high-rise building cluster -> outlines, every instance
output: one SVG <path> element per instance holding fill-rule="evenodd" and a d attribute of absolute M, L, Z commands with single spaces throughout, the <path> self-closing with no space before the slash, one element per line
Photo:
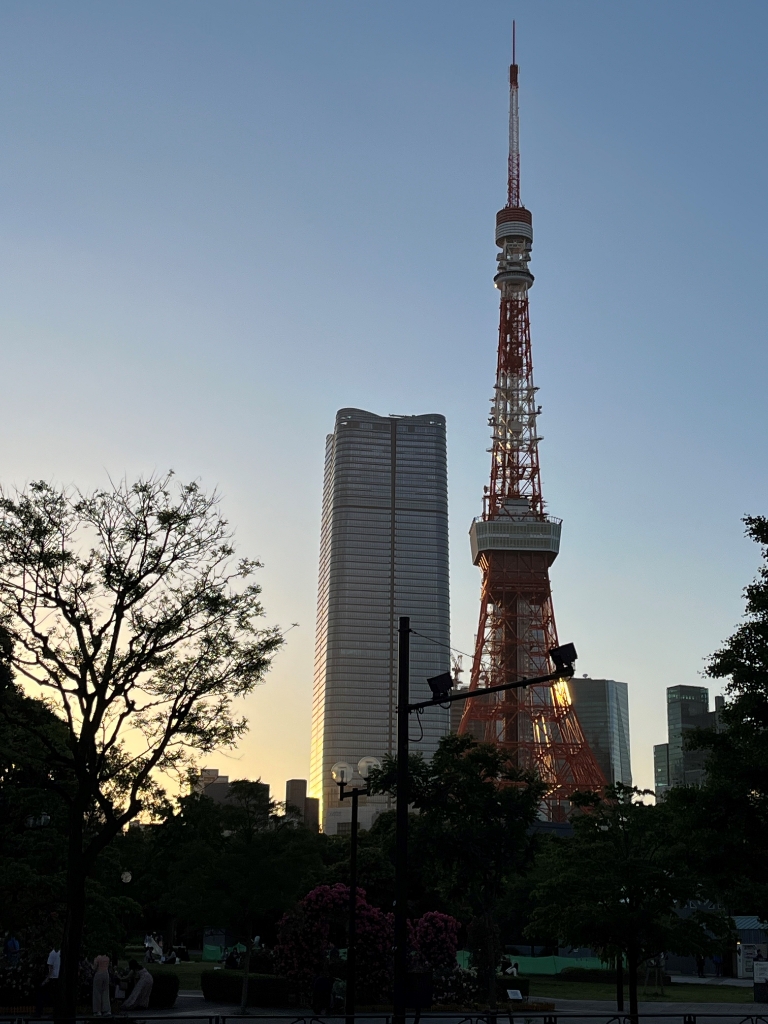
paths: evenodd
<path fill-rule="evenodd" d="M 307 779 L 293 779 L 286 782 L 286 792 L 283 812 L 297 820 L 313 831 L 319 831 L 319 800 L 307 795 Z M 209 798 L 215 803 L 221 805 L 237 805 L 238 795 L 232 788 L 227 775 L 220 775 L 217 768 L 203 768 L 192 783 L 191 791 Z M 264 808 L 265 817 L 276 806 L 271 799 L 269 785 L 259 780 L 249 785 L 255 786 L 259 797 L 259 802 Z"/>
<path fill-rule="evenodd" d="M 686 737 L 694 729 L 718 730 L 720 726 L 720 713 L 724 704 L 724 698 L 720 695 L 715 696 L 715 708 L 711 712 L 709 708 L 709 691 L 706 687 L 679 685 L 666 689 L 668 742 L 653 747 L 655 790 L 657 798 L 663 797 L 671 786 L 701 785 L 705 776 L 706 751 L 702 749 L 687 749 Z"/>

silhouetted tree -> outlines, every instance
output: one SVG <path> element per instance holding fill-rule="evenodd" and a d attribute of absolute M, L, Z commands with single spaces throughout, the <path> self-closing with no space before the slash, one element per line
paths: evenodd
<path fill-rule="evenodd" d="M 63 1010 L 74 1015 L 77 995 L 77 971 L 85 911 L 86 881 L 100 852 L 152 800 L 155 772 L 185 769 L 191 750 L 205 751 L 236 741 L 247 725 L 233 714 L 232 700 L 249 692 L 263 678 L 283 638 L 276 629 L 258 630 L 255 621 L 262 613 L 258 586 L 249 580 L 259 563 L 244 560 L 234 564 L 230 528 L 220 513 L 217 495 L 206 495 L 196 484 L 174 487 L 170 476 L 117 484 L 89 495 L 39 482 L 17 492 L 0 494 L 0 618 L 12 643 L 8 663 L 27 688 L 40 688 L 68 732 L 63 748 L 31 719 L 23 728 L 46 748 L 52 769 L 50 784 L 68 805 L 68 833 L 65 924 L 62 948 Z"/>
<path fill-rule="evenodd" d="M 727 679 L 725 708 L 720 712 L 720 731 L 698 730 L 687 738 L 688 746 L 707 750 L 705 785 L 671 790 L 665 801 L 674 809 L 681 828 L 690 839 L 690 855 L 710 878 L 720 899 L 734 913 L 758 913 L 764 920 L 768 915 L 768 881 L 765 874 L 765 852 L 768 847 L 768 519 L 764 517 L 745 517 L 747 535 L 762 546 L 762 564 L 755 579 L 745 590 L 746 605 L 744 621 L 708 662 L 706 673 L 712 679 Z"/>
<path fill-rule="evenodd" d="M 411 818 L 412 843 L 424 870 L 430 872 L 434 884 L 453 913 L 468 920 L 474 963 L 486 985 L 491 1006 L 495 1005 L 496 969 L 501 953 L 495 912 L 508 879 L 523 868 L 531 859 L 535 842 L 530 831 L 546 788 L 536 776 L 519 770 L 500 747 L 476 742 L 471 736 L 444 736 L 430 762 L 417 755 L 410 758 L 410 781 L 409 802 L 420 812 Z M 396 761 L 386 757 L 381 769 L 371 774 L 372 791 L 396 794 Z"/>
<path fill-rule="evenodd" d="M 687 848 L 668 806 L 643 803 L 652 793 L 620 785 L 607 788 L 604 799 L 594 794 L 577 795 L 574 802 L 582 808 L 571 816 L 574 836 L 550 840 L 543 848 L 535 869 L 538 881 L 533 890 L 534 908 L 528 930 L 531 935 L 547 933 L 575 946 L 589 946 L 611 959 L 621 952 L 627 960 L 630 1013 L 637 1014 L 637 976 L 639 963 L 666 951 L 682 954 L 713 952 L 718 946 L 718 938 L 728 934 L 729 924 L 724 914 L 693 909 L 678 914 L 689 902 L 699 903 L 709 896 L 701 877 L 689 867 Z"/>

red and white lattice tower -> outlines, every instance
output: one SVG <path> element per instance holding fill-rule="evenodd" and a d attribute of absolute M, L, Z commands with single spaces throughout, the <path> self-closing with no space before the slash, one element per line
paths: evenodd
<path fill-rule="evenodd" d="M 547 515 L 542 496 L 538 448 L 536 389 L 533 379 L 528 294 L 534 279 L 528 268 L 533 238 L 531 213 L 520 204 L 518 73 L 513 44 L 513 62 L 510 68 L 509 152 L 507 205 L 496 216 L 496 242 L 500 249 L 495 283 L 501 294 L 497 374 L 489 424 L 492 429 L 490 486 L 485 489 L 483 516 L 473 522 L 470 533 L 473 560 L 482 570 L 481 609 L 470 683 L 473 690 L 552 672 L 548 652 L 558 644 L 548 571 L 559 551 L 561 521 Z M 551 820 L 563 820 L 569 808 L 569 799 L 575 790 L 600 790 L 606 782 L 573 711 L 567 680 L 467 700 L 459 731 L 506 748 L 518 768 L 536 770 L 549 787 L 542 811 Z"/>

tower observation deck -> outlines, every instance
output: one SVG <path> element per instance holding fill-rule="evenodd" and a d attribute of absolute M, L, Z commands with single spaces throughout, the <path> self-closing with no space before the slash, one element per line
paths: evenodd
<path fill-rule="evenodd" d="M 558 644 L 548 570 L 559 553 L 561 521 L 547 515 L 542 496 L 537 421 L 541 408 L 536 403 L 531 344 L 528 295 L 534 279 L 529 267 L 533 238 L 532 214 L 521 204 L 518 97 L 518 73 L 513 44 L 513 62 L 510 68 L 509 148 L 507 205 L 496 215 L 495 241 L 500 250 L 494 282 L 500 293 L 500 319 L 496 378 L 489 419 L 492 437 L 490 484 L 485 489 L 482 516 L 473 521 L 470 532 L 472 559 L 482 572 L 481 608 L 469 688 L 480 689 L 552 672 L 548 652 Z M 459 732 L 504 747 L 517 768 L 537 772 L 548 787 L 542 808 L 544 818 L 563 821 L 575 790 L 600 790 L 606 782 L 578 722 L 566 679 L 552 683 L 478 697 L 466 703 Z"/>

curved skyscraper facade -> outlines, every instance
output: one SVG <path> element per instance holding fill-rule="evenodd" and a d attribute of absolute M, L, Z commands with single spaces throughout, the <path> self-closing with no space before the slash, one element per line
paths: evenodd
<path fill-rule="evenodd" d="M 351 408 L 338 411 L 334 432 L 327 437 L 322 517 L 313 710 L 310 795 L 320 798 L 323 829 L 331 834 L 348 830 L 351 812 L 348 801 L 342 805 L 330 769 L 339 760 L 356 767 L 361 758 L 396 753 L 397 636 L 398 618 L 406 614 L 411 620 L 411 700 L 430 698 L 426 678 L 449 670 L 449 590 L 446 435 L 443 415 L 383 416 Z M 449 727 L 448 710 L 433 707 L 411 722 L 411 737 L 414 749 L 429 757 Z M 360 827 L 369 827 L 376 814 L 390 805 L 387 797 L 361 798 Z"/>

